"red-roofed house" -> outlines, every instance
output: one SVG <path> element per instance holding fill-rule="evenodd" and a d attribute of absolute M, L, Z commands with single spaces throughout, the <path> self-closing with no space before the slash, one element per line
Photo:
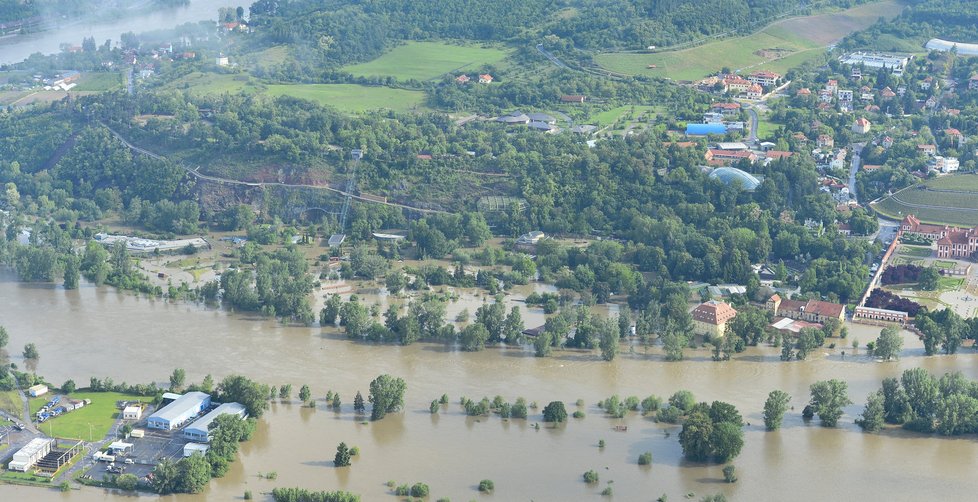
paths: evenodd
<path fill-rule="evenodd" d="M 869 132 L 871 128 L 871 122 L 867 119 L 863 117 L 859 117 L 854 123 L 852 127 L 852 132 L 859 134 L 865 134 Z"/>
<path fill-rule="evenodd" d="M 816 300 L 800 301 L 782 299 L 779 295 L 775 294 L 765 304 L 766 308 L 778 316 L 818 323 L 823 323 L 828 319 L 832 318 L 842 321 L 845 317 L 845 307 L 840 304 Z"/>
<path fill-rule="evenodd" d="M 831 135 L 824 134 L 820 134 L 817 138 L 817 147 L 821 149 L 822 148 L 834 148 L 834 140 Z"/>
<path fill-rule="evenodd" d="M 918 150 L 928 155 L 932 156 L 936 155 L 936 145 L 930 144 L 918 144 L 917 147 Z"/>
<path fill-rule="evenodd" d="M 733 150 L 709 149 L 705 155 L 706 160 L 714 164 L 725 165 L 730 164 L 745 159 L 753 163 L 757 161 L 757 155 L 749 150 Z"/>
<path fill-rule="evenodd" d="M 762 71 L 757 71 L 750 74 L 747 79 L 751 82 L 763 86 L 773 86 L 781 79 L 781 75 L 770 71 L 760 70 Z"/>
<path fill-rule="evenodd" d="M 780 159 L 787 158 L 793 155 L 793 152 L 773 150 L 766 152 L 766 157 L 770 159 L 776 160 Z"/>
<path fill-rule="evenodd" d="M 892 91 L 889 87 L 885 87 L 881 92 L 881 96 L 885 99 L 888 99 L 896 97 L 896 93 Z"/>
<path fill-rule="evenodd" d="M 479 83 L 484 84 L 488 84 L 492 82 L 493 81 L 493 77 L 489 74 L 480 74 L 479 77 Z"/>
<path fill-rule="evenodd" d="M 796 95 L 799 96 L 811 96 L 812 92 L 809 88 L 802 88 L 797 91 Z"/>
<path fill-rule="evenodd" d="M 746 93 L 747 99 L 756 100 L 761 99 L 763 92 L 763 87 L 757 84 L 753 84 L 747 89 Z"/>
<path fill-rule="evenodd" d="M 463 84 L 468 83 L 471 79 L 467 75 L 463 74 L 455 78 L 455 81 L 459 84 Z"/>
<path fill-rule="evenodd" d="M 952 143 L 960 147 L 963 142 L 964 137 L 962 133 L 958 129 L 954 128 L 949 128 L 944 131 L 946 136 L 950 139 Z"/>
<path fill-rule="evenodd" d="M 725 335 L 726 324 L 736 316 L 737 311 L 727 303 L 711 300 L 698 305 L 691 313 L 694 333 L 714 337 L 721 337 Z"/>
<path fill-rule="evenodd" d="M 721 113 L 726 116 L 735 114 L 740 112 L 741 106 L 739 103 L 715 103 L 711 106 L 711 110 L 715 112 Z"/>
<path fill-rule="evenodd" d="M 737 93 L 745 92 L 750 86 L 752 82 L 735 75 L 729 75 L 723 79 L 724 88 L 726 92 Z"/>
<path fill-rule="evenodd" d="M 584 103 L 587 97 L 583 95 L 564 95 L 559 99 L 563 102 L 574 103 Z"/>
<path fill-rule="evenodd" d="M 865 171 L 869 171 L 870 172 L 878 170 L 882 168 L 882 165 L 875 165 L 865 164 L 862 169 Z"/>

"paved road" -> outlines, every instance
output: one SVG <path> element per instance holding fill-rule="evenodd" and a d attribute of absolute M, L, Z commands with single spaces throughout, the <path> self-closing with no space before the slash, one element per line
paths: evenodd
<path fill-rule="evenodd" d="M 567 65 L 551 53 L 543 48 L 543 44 L 537 44 L 536 49 L 549 60 L 553 63 L 560 68 L 565 69 L 570 69 Z"/>
<path fill-rule="evenodd" d="M 749 107 L 748 110 L 750 117 L 751 122 L 750 129 L 750 133 L 749 142 L 753 144 L 757 144 L 759 140 L 757 131 L 759 123 L 759 119 L 757 111 L 753 107 Z"/>
<path fill-rule="evenodd" d="M 851 145 L 853 147 L 853 151 L 850 168 L 848 188 L 851 200 L 858 203 L 856 188 L 856 174 L 860 167 L 860 154 L 865 145 L 861 143 L 856 143 Z"/>

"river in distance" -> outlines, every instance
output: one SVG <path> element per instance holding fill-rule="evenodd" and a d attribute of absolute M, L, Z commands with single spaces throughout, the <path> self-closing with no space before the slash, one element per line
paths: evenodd
<path fill-rule="evenodd" d="M 120 34 L 132 31 L 136 33 L 173 28 L 181 24 L 217 19 L 219 8 L 243 6 L 247 8 L 250 2 L 235 3 L 230 0 L 191 0 L 186 6 L 140 13 L 118 19 L 98 21 L 65 21 L 61 26 L 34 34 L 0 39 L 0 64 L 10 64 L 22 61 L 34 53 L 51 54 L 59 52 L 62 42 L 80 46 L 83 38 L 93 37 L 99 46 L 108 39 L 118 42 Z"/>
<path fill-rule="evenodd" d="M 294 326 L 185 303 L 170 303 L 85 284 L 78 290 L 18 283 L 10 271 L 0 274 L 0 323 L 10 331 L 9 358 L 23 367 L 19 348 L 31 341 L 39 347 L 36 371 L 55 384 L 70 378 L 84 386 L 90 376 L 110 377 L 119 382 L 164 382 L 174 368 L 185 368 L 189 382 L 236 373 L 270 384 L 310 385 L 318 400 L 316 409 L 276 402 L 261 419 L 255 438 L 243 445 L 227 476 L 213 481 L 202 494 L 173 496 L 180 502 L 239 499 L 250 489 L 260 501 L 275 486 L 360 493 L 365 501 L 396 500 L 385 482 L 429 484 L 433 499 L 562 501 L 599 498 L 604 487 L 611 486 L 616 500 L 652 501 L 665 492 L 670 501 L 722 492 L 732 500 L 965 500 L 973 498 L 978 451 L 974 438 L 941 438 L 894 430 L 864 435 L 853 423 L 869 393 L 879 388 L 881 380 L 918 366 L 939 374 L 955 370 L 975 379 L 978 356 L 969 350 L 956 356 L 924 357 L 920 342 L 908 335 L 900 361 L 881 364 L 867 359 L 862 348 L 855 354 L 827 349 L 806 361 L 783 363 L 771 347 L 751 349 L 726 362 L 711 362 L 708 349 L 689 350 L 686 362 L 664 362 L 659 351 L 629 353 L 626 347 L 614 362 L 602 362 L 596 352 L 556 351 L 551 358 L 535 358 L 529 350 L 492 348 L 468 354 L 438 345 L 375 346 L 351 342 L 333 330 Z M 680 428 L 633 414 L 620 421 L 605 417 L 595 403 L 613 394 L 667 397 L 679 389 L 691 390 L 702 401 L 725 400 L 739 407 L 747 422 L 744 451 L 735 460 L 739 482 L 724 484 L 721 466 L 684 462 L 677 438 Z M 353 396 L 359 389 L 366 397 L 370 380 L 384 372 L 406 379 L 405 411 L 366 425 L 352 411 Z M 827 429 L 800 419 L 811 383 L 831 377 L 847 380 L 854 405 L 848 406 L 838 428 Z M 520 395 L 541 405 L 526 421 L 466 417 L 458 403 L 460 395 L 478 400 L 499 394 L 511 402 Z M 0 500 L 124 500 L 132 496 L 88 487 L 70 492 L 0 485 Z M 760 412 L 768 391 L 782 389 L 794 396 L 782 430 L 765 433 Z M 561 399 L 574 412 L 576 399 L 584 399 L 586 416 L 556 428 L 533 428 L 545 403 Z M 331 465 L 336 446 L 342 440 L 362 451 L 350 468 L 336 469 Z M 878 335 L 878 328 L 850 324 L 850 333 L 864 344 Z M 452 401 L 438 416 L 429 414 L 428 404 L 446 392 Z M 344 404 L 337 414 L 322 399 L 328 389 L 340 392 Z M 466 297 L 449 307 L 449 318 L 464 307 L 474 314 L 479 299 Z M 482 478 L 495 481 L 495 495 L 480 495 L 476 487 Z M 586 486 L 581 475 L 591 468 L 599 473 L 600 483 Z M 654 455 L 652 467 L 638 467 L 637 457 L 648 450 Z M 543 318 L 539 312 L 523 310 L 528 327 Z M 266 480 L 257 475 L 274 471 L 278 479 Z M 612 430 L 616 424 L 628 425 L 626 433 Z"/>

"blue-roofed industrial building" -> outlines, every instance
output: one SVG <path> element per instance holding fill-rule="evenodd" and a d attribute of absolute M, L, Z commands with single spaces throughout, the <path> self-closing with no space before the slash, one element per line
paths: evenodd
<path fill-rule="evenodd" d="M 242 417 L 246 417 L 246 409 L 244 405 L 235 402 L 222 404 L 184 429 L 184 437 L 189 440 L 200 442 L 209 442 L 211 433 L 210 426 L 213 421 L 221 415 L 230 414 Z"/>
<path fill-rule="evenodd" d="M 719 135 L 726 134 L 727 130 L 726 125 L 718 123 L 700 124 L 691 123 L 687 124 L 686 135 L 695 136 L 703 136 L 713 134 L 717 134 Z"/>
<path fill-rule="evenodd" d="M 171 430 L 180 427 L 209 407 L 211 400 L 211 396 L 205 393 L 196 391 L 184 394 L 169 404 L 155 412 L 147 420 L 147 427 L 156 429 Z"/>

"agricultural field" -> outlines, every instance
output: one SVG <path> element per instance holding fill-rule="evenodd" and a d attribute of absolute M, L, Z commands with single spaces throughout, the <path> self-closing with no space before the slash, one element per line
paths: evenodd
<path fill-rule="evenodd" d="M 438 42 L 408 42 L 371 61 L 342 68 L 355 76 L 372 77 L 392 77 L 399 80 L 413 80 L 426 81 L 436 79 L 447 73 L 454 72 L 473 73 L 482 66 L 497 64 L 507 56 L 508 52 L 503 49 L 473 45 L 457 45 Z"/>
<path fill-rule="evenodd" d="M 619 73 L 666 77 L 676 80 L 696 80 L 715 73 L 724 67 L 739 71 L 765 69 L 782 73 L 824 53 L 823 48 L 836 42 L 851 33 L 868 27 L 880 17 L 893 17 L 899 13 L 905 3 L 897 0 L 887 0 L 855 7 L 841 12 L 794 18 L 777 22 L 749 36 L 721 40 L 686 49 L 651 53 L 608 53 L 595 55 L 594 60 L 603 67 Z"/>
<path fill-rule="evenodd" d="M 908 214 L 913 214 L 924 222 L 962 226 L 978 226 L 978 175 L 958 175 L 941 177 L 912 186 L 900 191 L 873 205 L 873 209 L 884 216 L 894 219 L 901 219 Z"/>
<path fill-rule="evenodd" d="M 77 400 L 90 399 L 92 403 L 79 409 L 48 420 L 37 426 L 41 431 L 53 437 L 90 440 L 97 440 L 105 437 L 121 412 L 116 406 L 117 400 L 150 402 L 153 398 L 142 396 L 138 396 L 114 392 L 76 392 L 69 395 L 71 399 Z M 30 400 L 32 415 L 53 396 L 48 395 Z"/>
<path fill-rule="evenodd" d="M 376 86 L 366 86 L 351 84 L 301 84 L 299 85 L 267 85 L 267 93 L 272 96 L 280 96 L 285 95 L 315 101 L 321 104 L 334 107 L 343 112 L 360 113 L 371 110 L 388 109 L 400 112 L 410 111 L 423 108 L 424 98 L 424 92 Z"/>

